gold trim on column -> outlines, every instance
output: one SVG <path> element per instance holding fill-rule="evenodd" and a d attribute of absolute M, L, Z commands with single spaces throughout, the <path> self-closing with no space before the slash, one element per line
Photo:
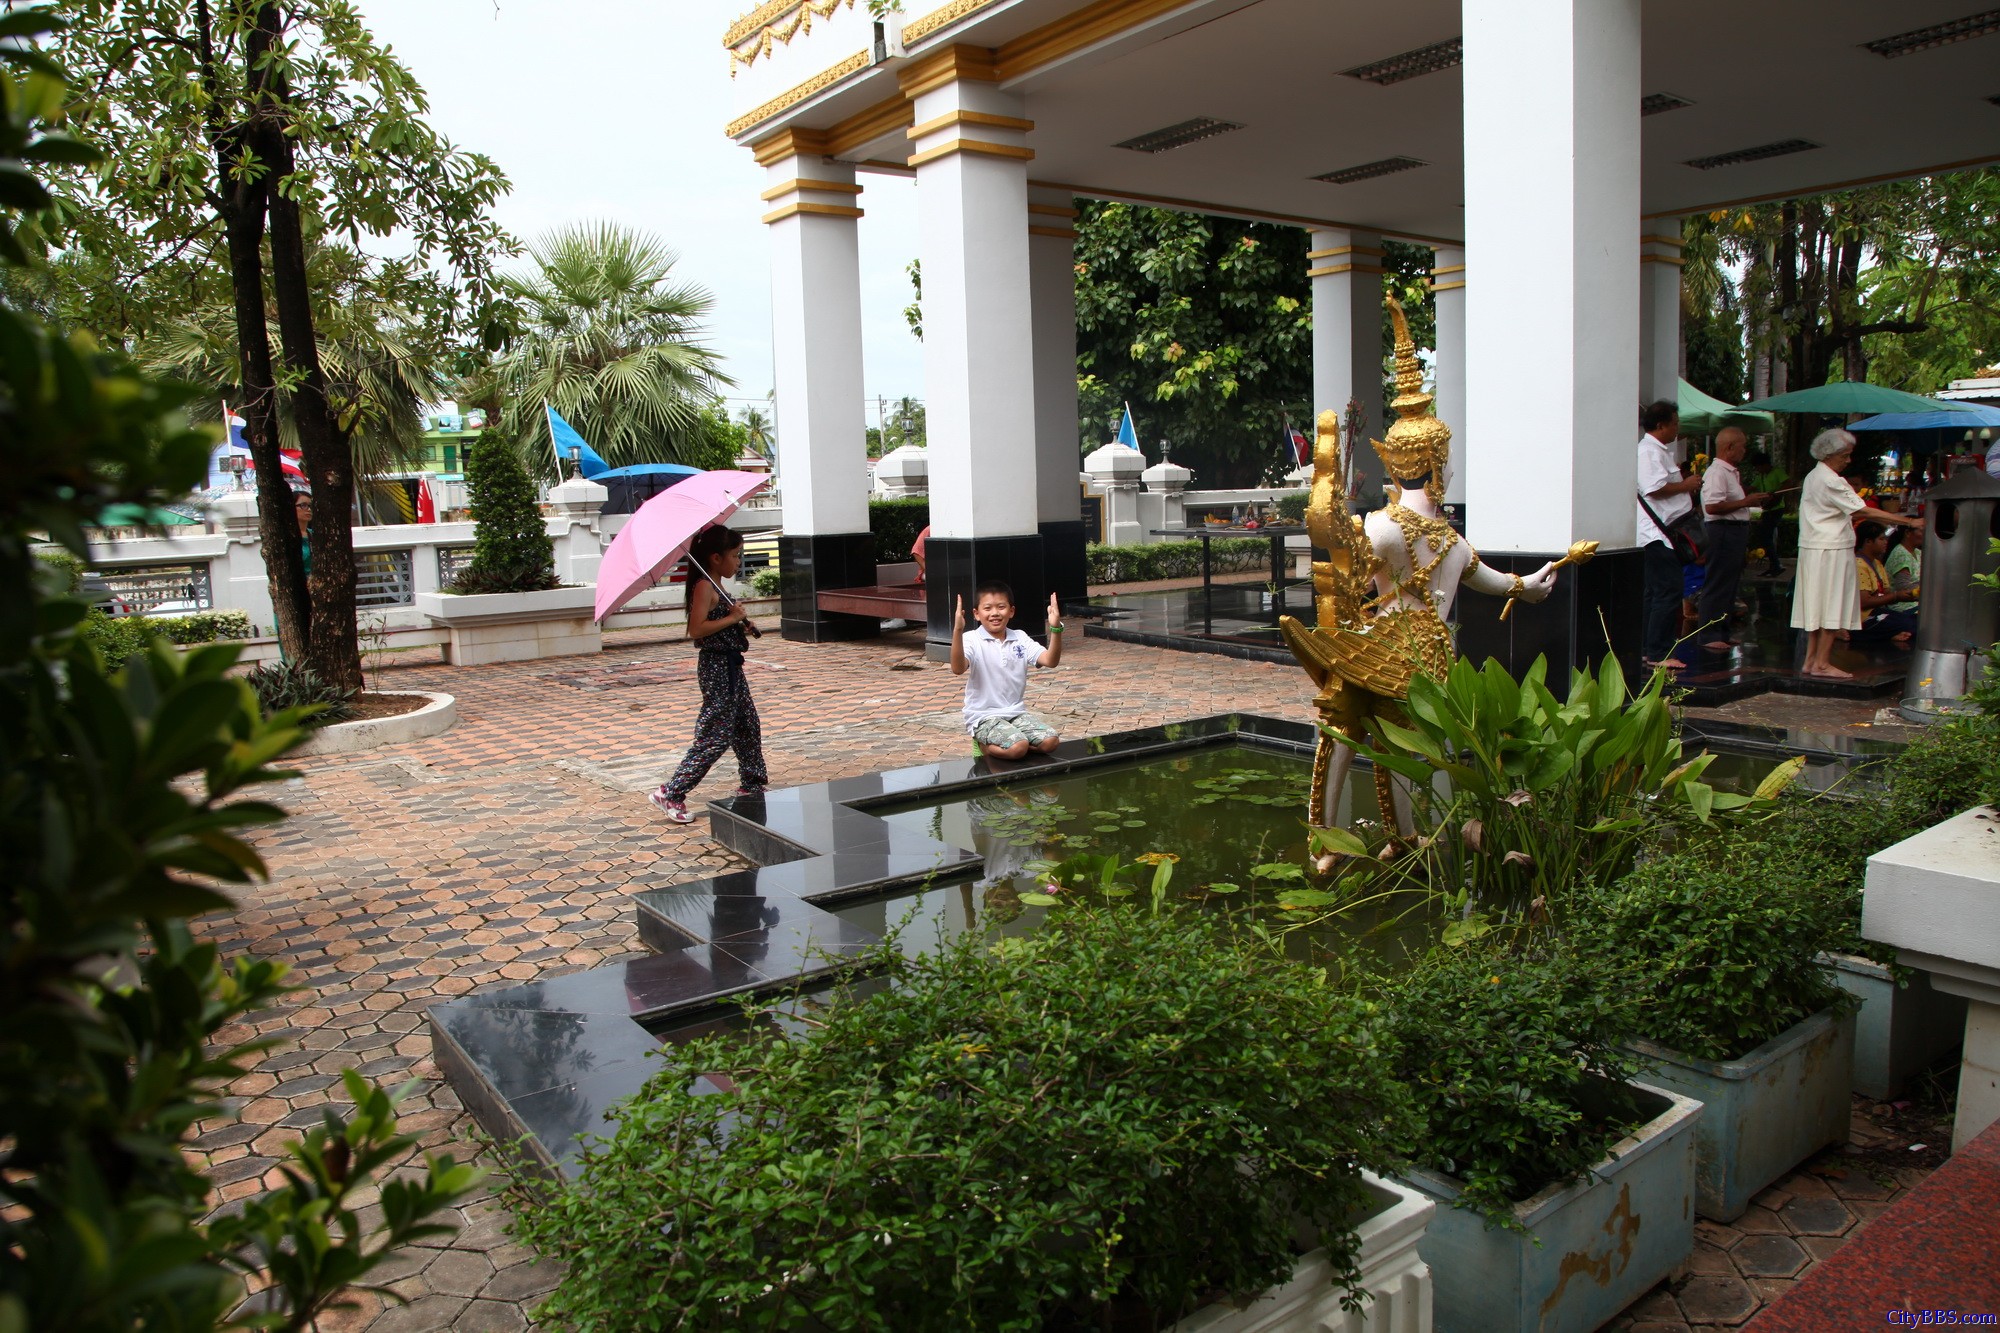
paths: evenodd
<path fill-rule="evenodd" d="M 957 81 L 998 82 L 1000 77 L 995 68 L 993 51 L 988 48 L 954 43 L 915 60 L 898 71 L 898 84 L 905 97 L 913 100 L 923 94 Z"/>
<path fill-rule="evenodd" d="M 1384 272 L 1383 267 L 1357 263 L 1347 263 L 1310 269 L 1306 276 L 1312 278 L 1335 275 L 1352 271 L 1365 274 L 1380 274 Z"/>
<path fill-rule="evenodd" d="M 1649 254 L 1643 254 L 1638 258 L 1642 264 L 1650 263 L 1671 265 L 1677 267 L 1685 267 L 1685 261 L 1677 257 Z"/>
<path fill-rule="evenodd" d="M 1463 289 L 1466 285 L 1465 281 L 1461 280 L 1455 282 L 1443 283 L 1431 282 L 1430 289 L 1433 293 L 1445 291 Z"/>
<path fill-rule="evenodd" d="M 913 141 L 933 132 L 958 124 L 966 124 L 1026 132 L 1034 129 L 1035 123 L 1027 119 L 973 111 L 954 110 L 905 130 L 906 137 Z"/>
<path fill-rule="evenodd" d="M 808 202 L 794 202 L 764 214 L 760 220 L 767 225 L 797 215 L 811 215 L 858 219 L 865 216 L 864 210 L 856 207 Z"/>
<path fill-rule="evenodd" d="M 1029 203 L 1027 210 L 1030 214 L 1068 218 L 1073 219 L 1079 216 L 1079 211 L 1075 209 L 1056 205 Z"/>
<path fill-rule="evenodd" d="M 852 151 L 909 125 L 914 117 L 914 109 L 907 99 L 899 95 L 869 107 L 836 123 L 825 132 L 829 154 L 840 155 Z"/>
<path fill-rule="evenodd" d="M 804 178 L 794 178 L 789 181 L 771 187 L 760 193 L 759 198 L 767 202 L 783 195 L 795 192 L 824 192 L 854 194 L 862 193 L 864 187 L 859 184 Z"/>
<path fill-rule="evenodd" d="M 1349 245 L 1339 247 L 1309 251 L 1305 257 L 1309 260 L 1332 257 L 1348 254 L 1356 254 L 1375 257 L 1384 257 L 1385 251 L 1379 248 Z"/>
<path fill-rule="evenodd" d="M 1034 150 L 1019 146 L 1000 144 L 980 140 L 958 138 L 911 156 L 907 164 L 914 168 L 950 155 L 963 152 L 1001 157 L 1025 162 L 1034 159 Z"/>
<path fill-rule="evenodd" d="M 1072 229 L 1059 227 L 1031 225 L 1027 229 L 1031 236 L 1039 236 L 1055 238 L 1075 239 L 1078 233 Z"/>
<path fill-rule="evenodd" d="M 1466 272 L 1466 264 L 1432 268 L 1431 273 L 1433 278 L 1454 273 Z"/>
<path fill-rule="evenodd" d="M 728 136 L 735 137 L 824 90 L 845 77 L 868 67 L 872 60 L 871 52 L 862 50 L 824 71 L 761 105 L 749 113 L 730 122 L 724 129 Z"/>
<path fill-rule="evenodd" d="M 1649 243 L 1672 246 L 1677 249 L 1683 249 L 1685 244 L 1684 239 L 1677 237 L 1670 237 L 1659 235 L 1646 235 L 1642 234 L 1640 240 L 1642 244 Z"/>
<path fill-rule="evenodd" d="M 824 135 L 819 131 L 788 128 L 750 145 L 758 165 L 769 165 L 786 157 L 825 156 L 830 150 Z"/>

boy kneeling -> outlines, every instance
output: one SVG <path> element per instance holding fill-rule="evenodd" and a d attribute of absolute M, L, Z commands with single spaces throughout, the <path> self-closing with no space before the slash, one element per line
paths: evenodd
<path fill-rule="evenodd" d="M 951 668 L 955 675 L 967 675 L 963 707 L 967 728 L 984 756 L 1010 760 L 1024 758 L 1031 750 L 1051 753 L 1060 741 L 1057 732 L 1025 711 L 1023 700 L 1030 667 L 1055 668 L 1060 662 L 1063 627 L 1056 597 L 1051 593 L 1048 611 L 1048 647 L 1044 650 L 1025 631 L 1009 628 L 1015 612 L 1012 589 L 1003 582 L 987 582 L 975 589 L 975 617 L 982 628 L 967 631 L 962 597 L 955 599 Z"/>

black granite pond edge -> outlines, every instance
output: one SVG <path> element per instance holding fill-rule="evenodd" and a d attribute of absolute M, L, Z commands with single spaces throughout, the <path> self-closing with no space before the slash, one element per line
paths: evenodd
<path fill-rule="evenodd" d="M 1318 734 L 1311 724 L 1256 714 L 1234 713 L 1062 742 L 1055 753 L 1014 762 L 961 758 L 714 801 L 708 805 L 712 834 L 754 868 L 648 889 L 633 895 L 634 923 L 650 952 L 521 985 L 479 992 L 429 1008 L 434 1054 L 443 1075 L 488 1136 L 515 1149 L 516 1165 L 549 1178 L 575 1170 L 580 1136 L 606 1132 L 605 1113 L 640 1090 L 655 1066 L 648 1056 L 663 1043 L 715 1030 L 745 997 L 777 997 L 850 970 L 881 938 L 826 908 L 894 890 L 967 880 L 979 875 L 983 858 L 876 818 L 870 809 L 928 799 L 947 799 L 1024 780 L 1232 743 L 1310 756 Z M 1682 730 L 1688 743 L 1774 759 L 1803 753 L 1813 762 L 1857 768 L 1899 748 L 1884 742 L 1689 719 Z"/>

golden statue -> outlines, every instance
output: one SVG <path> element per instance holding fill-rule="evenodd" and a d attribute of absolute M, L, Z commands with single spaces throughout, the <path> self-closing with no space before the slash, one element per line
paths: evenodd
<path fill-rule="evenodd" d="M 1391 297 L 1387 302 L 1395 335 L 1397 421 L 1372 445 L 1399 491 L 1395 500 L 1364 518 L 1347 513 L 1354 461 L 1354 438 L 1343 451 L 1339 418 L 1331 410 L 1318 416 L 1313 480 L 1305 519 L 1313 544 L 1328 554 L 1313 566 L 1317 627 L 1310 629 L 1288 615 L 1279 620 L 1286 642 L 1319 691 L 1314 701 L 1322 724 L 1311 784 L 1311 824 L 1332 828 L 1354 752 L 1348 742 L 1366 739 L 1371 716 L 1399 720 L 1412 675 L 1445 676 L 1457 654 L 1448 619 L 1460 585 L 1508 598 L 1540 603 L 1554 589 L 1556 569 L 1590 559 L 1598 543 L 1576 542 L 1562 558 L 1525 577 L 1491 570 L 1447 522 L 1441 511 L 1452 431 L 1432 413 L 1401 305 Z M 1407 815 L 1398 811 L 1389 771 L 1377 767 L 1374 781 L 1384 824 L 1407 832 Z"/>

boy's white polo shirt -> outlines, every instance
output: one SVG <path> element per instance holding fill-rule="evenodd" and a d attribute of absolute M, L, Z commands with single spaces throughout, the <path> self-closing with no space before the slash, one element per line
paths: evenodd
<path fill-rule="evenodd" d="M 964 633 L 962 643 L 968 668 L 964 690 L 964 713 L 968 733 L 988 718 L 1017 716 L 1024 711 L 1025 683 L 1042 652 L 1040 645 L 1024 631 L 1010 627 L 1004 639 L 997 639 L 982 626 Z"/>

